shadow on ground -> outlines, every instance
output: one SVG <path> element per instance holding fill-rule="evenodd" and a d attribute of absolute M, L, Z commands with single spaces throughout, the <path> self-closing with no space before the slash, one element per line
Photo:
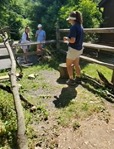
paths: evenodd
<path fill-rule="evenodd" d="M 58 78 L 56 82 L 60 84 L 66 84 L 67 79 L 59 78 Z"/>
<path fill-rule="evenodd" d="M 52 102 L 54 103 L 56 108 L 63 108 L 69 105 L 70 101 L 76 97 L 77 96 L 77 92 L 75 87 L 73 86 L 66 86 L 68 87 L 63 87 L 59 96 L 60 97 L 55 96 L 54 98 L 56 99 Z"/>

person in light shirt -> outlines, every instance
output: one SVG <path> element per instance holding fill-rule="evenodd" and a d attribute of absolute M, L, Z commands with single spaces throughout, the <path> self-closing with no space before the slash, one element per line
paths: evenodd
<path fill-rule="evenodd" d="M 25 30 L 22 35 L 21 39 L 21 43 L 26 43 L 30 42 L 29 31 L 30 33 L 30 29 L 27 25 L 27 27 L 25 27 Z M 24 45 L 21 47 L 24 53 L 24 57 L 25 63 L 28 63 L 28 55 L 27 57 L 28 53 L 29 46 L 25 45 L 24 47 Z"/>
<path fill-rule="evenodd" d="M 43 51 L 43 49 L 44 43 L 40 43 L 43 42 L 45 42 L 46 38 L 46 32 L 42 29 L 42 25 L 40 24 L 38 24 L 37 28 L 38 26 L 38 30 L 36 32 L 35 37 L 37 38 L 37 42 L 39 42 L 37 46 L 37 55 L 42 55 Z"/>

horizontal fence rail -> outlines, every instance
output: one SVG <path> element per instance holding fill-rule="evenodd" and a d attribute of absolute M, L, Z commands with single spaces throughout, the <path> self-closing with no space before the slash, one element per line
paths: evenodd
<path fill-rule="evenodd" d="M 104 66 L 108 67 L 108 68 L 113 70 L 114 68 L 114 64 L 110 64 L 105 62 L 102 62 L 98 60 L 92 58 L 82 55 L 81 54 L 80 58 L 89 62 L 98 64 Z"/>
<path fill-rule="evenodd" d="M 52 43 L 56 43 L 56 40 L 48 40 L 44 42 L 36 42 L 32 41 L 24 43 L 18 43 L 18 41 L 15 41 L 12 46 L 13 47 L 27 46 L 30 45 L 36 45 L 41 43 L 46 44 Z M 4 43 L 0 43 L 0 48 L 4 48 L 4 46 L 5 48 Z"/>
<path fill-rule="evenodd" d="M 84 33 L 114 33 L 114 27 L 109 27 L 111 28 L 84 28 Z M 60 32 L 69 32 L 69 29 L 59 29 Z"/>
<path fill-rule="evenodd" d="M 114 47 L 110 46 L 108 46 L 97 44 L 90 43 L 88 42 L 89 43 L 84 42 L 83 45 L 84 47 L 98 50 L 111 52 L 114 53 Z M 59 40 L 60 43 L 66 43 L 62 40 Z"/>
<path fill-rule="evenodd" d="M 11 63 L 9 53 L 8 53 L 6 48 L 4 44 L 2 43 L 0 43 L 0 71 L 2 69 L 6 69 L 11 67 Z M 19 53 L 17 52 L 16 48 L 21 48 L 21 46 L 29 46 L 36 45 L 40 43 L 47 44 L 56 43 L 56 40 L 48 40 L 44 42 L 36 42 L 32 41 L 25 43 L 18 43 L 18 41 L 14 41 L 13 45 L 12 46 L 13 48 L 12 49 L 15 56 L 18 57 L 22 56 L 25 54 L 23 52 Z M 35 55 L 38 53 L 35 51 L 29 51 L 27 55 L 29 56 L 31 55 Z"/>
<path fill-rule="evenodd" d="M 43 44 L 56 43 L 56 40 L 50 40 L 42 42 L 38 42 L 30 41 L 31 42 L 21 43 L 13 44 L 13 47 L 22 46 L 23 46 L 36 45 L 42 43 Z"/>

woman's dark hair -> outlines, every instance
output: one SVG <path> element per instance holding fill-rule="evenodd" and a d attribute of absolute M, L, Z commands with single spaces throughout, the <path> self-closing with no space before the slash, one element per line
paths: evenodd
<path fill-rule="evenodd" d="M 77 19 L 75 21 L 79 23 L 80 24 L 84 23 L 83 22 L 82 15 L 80 11 L 73 11 L 72 13 L 71 11 L 70 17 L 73 17 Z"/>

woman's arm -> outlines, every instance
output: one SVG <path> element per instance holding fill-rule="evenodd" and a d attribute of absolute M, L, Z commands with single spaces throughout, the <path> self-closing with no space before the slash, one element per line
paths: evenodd
<path fill-rule="evenodd" d="M 36 39 L 37 38 L 39 33 L 38 29 L 35 34 Z"/>
<path fill-rule="evenodd" d="M 77 42 L 76 41 L 76 38 L 72 37 L 71 38 L 67 37 L 65 37 L 63 38 L 64 42 L 73 43 Z"/>

